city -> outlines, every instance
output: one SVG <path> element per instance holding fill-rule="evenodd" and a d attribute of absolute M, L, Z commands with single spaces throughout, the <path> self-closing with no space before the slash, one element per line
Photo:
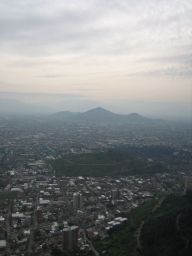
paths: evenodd
<path fill-rule="evenodd" d="M 90 124 L 80 124 L 69 130 L 70 124 L 64 124 L 65 129 L 55 130 L 55 127 L 45 129 L 33 122 L 34 127 L 21 127 L 16 122 L 13 129 L 7 120 L 1 124 L 0 133 L 1 142 L 0 197 L 1 204 L 0 211 L 0 251 L 1 255 L 55 255 L 59 252 L 67 252 L 71 255 L 103 255 L 97 249 L 95 242 L 110 237 L 111 233 L 116 232 L 124 226 L 129 217 L 129 212 L 141 206 L 146 202 L 153 200 L 160 200 L 163 196 L 171 194 L 184 194 L 184 179 L 190 172 L 190 144 L 188 128 L 184 126 L 181 130 L 177 130 L 177 137 L 179 132 L 186 135 L 180 139 L 169 141 L 161 141 L 162 133 L 169 133 L 168 128 L 154 130 L 153 134 L 158 134 L 156 139 L 151 140 L 151 130 L 147 138 L 147 133 L 142 126 L 141 132 L 146 133 L 146 138 L 141 141 L 137 135 L 139 130 L 129 138 L 130 126 L 122 126 L 114 136 L 115 126 L 90 126 Z M 149 150 L 150 156 L 146 154 L 148 165 L 165 161 L 163 172 L 153 169 L 153 175 L 144 172 L 139 174 L 129 173 L 109 175 L 99 172 L 100 176 L 72 175 L 65 175 L 65 164 L 58 173 L 52 164 L 63 158 L 65 163 L 73 155 L 72 161 L 80 161 L 80 156 L 88 157 L 98 153 L 103 155 L 111 148 L 118 151 L 121 146 L 133 154 L 144 147 L 144 151 Z M 171 168 L 173 159 L 180 159 L 180 154 L 187 162 L 186 169 L 175 167 Z M 166 146 L 172 147 L 171 155 L 177 158 L 168 158 L 170 153 Z M 150 153 L 150 146 L 153 153 L 157 146 L 158 157 Z M 160 158 L 161 146 L 165 152 L 162 159 Z M 89 172 L 94 168 L 93 162 L 88 168 Z M 117 168 L 117 173 L 121 173 L 119 164 Z M 124 168 L 130 168 L 128 163 Z M 106 163 L 100 164 L 107 167 Z"/>
<path fill-rule="evenodd" d="M 192 256 L 192 50 L 192 0 L 25 0 L 0 0 L 0 256 Z"/>

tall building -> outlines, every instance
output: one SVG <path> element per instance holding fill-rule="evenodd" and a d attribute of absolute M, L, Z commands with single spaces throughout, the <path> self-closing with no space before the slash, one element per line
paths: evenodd
<path fill-rule="evenodd" d="M 77 248 L 78 244 L 78 228 L 79 230 L 78 226 L 69 226 L 71 227 L 64 228 L 63 233 L 63 249 L 66 250 L 72 250 L 76 248 Z"/>
<path fill-rule="evenodd" d="M 120 199 L 120 192 L 117 188 L 116 190 L 112 190 L 111 193 L 111 197 L 113 202 L 115 202 Z"/>
<path fill-rule="evenodd" d="M 82 207 L 82 195 L 79 193 L 74 193 L 73 196 L 73 208 L 77 210 L 77 209 L 81 209 Z"/>
<path fill-rule="evenodd" d="M 185 189 L 184 193 L 187 194 L 191 194 L 192 196 L 192 177 L 190 176 L 186 176 L 185 179 Z"/>
<path fill-rule="evenodd" d="M 37 221 L 38 223 L 42 223 L 43 221 L 43 213 L 41 208 L 39 206 L 36 211 L 36 215 Z"/>
<path fill-rule="evenodd" d="M 6 255 L 5 252 L 7 244 L 7 240 L 6 242 L 7 236 L 6 238 L 7 234 L 6 231 L 0 227 L 0 255 Z"/>

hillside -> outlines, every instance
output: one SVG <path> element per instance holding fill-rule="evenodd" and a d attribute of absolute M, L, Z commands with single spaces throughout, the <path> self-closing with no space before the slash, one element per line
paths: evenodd
<path fill-rule="evenodd" d="M 97 241 L 95 245 L 98 251 L 107 256 L 174 256 L 187 256 L 192 255 L 192 222 L 191 218 L 192 212 L 192 198 L 185 196 L 178 196 L 170 195 L 155 202 L 155 201 L 150 202 L 139 208 L 132 211 L 128 216 L 128 223 L 119 231 L 114 232 L 109 238 L 101 241 Z"/>
<path fill-rule="evenodd" d="M 145 146 L 141 147 L 131 146 L 122 146 L 102 152 L 75 154 L 68 154 L 51 162 L 52 167 L 56 171 L 56 175 L 60 176 L 64 175 L 69 176 L 103 176 L 107 175 L 112 176 L 122 175 L 137 174 L 150 174 L 169 171 L 174 170 L 179 170 L 183 168 L 187 170 L 191 168 L 192 160 L 191 153 L 187 152 L 181 150 L 176 156 L 174 153 L 174 149 L 169 147 L 163 146 Z"/>

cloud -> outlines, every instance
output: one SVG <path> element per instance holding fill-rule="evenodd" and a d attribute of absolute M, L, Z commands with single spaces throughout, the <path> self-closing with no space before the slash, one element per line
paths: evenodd
<path fill-rule="evenodd" d="M 182 67 L 184 68 L 179 67 L 181 68 L 172 68 L 174 67 L 171 68 L 155 70 L 150 72 L 146 72 L 145 75 L 157 76 L 161 76 L 178 77 L 188 77 L 192 78 L 192 68 Z"/>
<path fill-rule="evenodd" d="M 64 0 L 46 1 L 31 0 L 26 2 L 21 0 L 15 1 L 5 0 L 0 3 L 0 31 L 1 45 L 5 48 L 21 53 L 28 54 L 52 54 L 57 52 L 64 53 L 68 51 L 74 51 L 86 53 L 90 51 L 103 54 L 106 52 L 126 54 L 128 50 L 143 51 L 149 43 L 155 47 L 157 43 L 161 46 L 162 42 L 168 41 L 168 43 L 174 45 L 173 40 L 187 40 L 191 42 L 191 25 L 192 7 L 189 0 L 179 1 L 173 0 L 169 2 L 165 1 L 149 0 L 134 1 L 130 0 L 125 1 L 121 0 L 115 1 L 87 1 L 83 0 L 77 1 L 68 1 Z"/>
<path fill-rule="evenodd" d="M 191 68 L 187 66 L 183 66 L 177 67 L 172 66 L 165 68 L 166 67 L 158 69 L 152 68 L 148 71 L 142 71 L 133 73 L 129 73 L 125 75 L 128 77 L 138 77 L 140 76 L 144 78 L 147 77 L 155 78 L 156 77 L 161 77 L 178 78 L 192 78 L 192 68 Z"/>
<path fill-rule="evenodd" d="M 192 52 L 188 52 L 188 53 L 178 55 L 166 56 L 162 57 L 162 56 L 145 59 L 143 61 L 155 63 L 155 62 L 164 63 L 168 63 L 185 64 L 191 66 L 192 66 Z"/>
<path fill-rule="evenodd" d="M 76 92 L 91 99 L 97 99 L 110 97 L 117 98 L 127 93 L 127 98 L 136 97 L 140 91 L 141 83 L 137 81 L 138 76 L 147 89 L 149 98 L 155 97 L 155 92 L 149 80 L 153 77 L 168 87 L 170 101 L 173 97 L 172 91 L 175 86 L 180 92 L 185 83 L 189 84 L 191 73 L 192 54 L 191 50 L 192 40 L 192 4 L 191 0 L 80 0 L 19 0 L 15 1 L 9 0 L 0 0 L 0 52 L 1 56 L 0 63 L 1 77 L 0 90 L 27 92 L 50 92 L 65 93 Z M 178 78 L 177 83 L 170 84 L 169 77 Z"/>

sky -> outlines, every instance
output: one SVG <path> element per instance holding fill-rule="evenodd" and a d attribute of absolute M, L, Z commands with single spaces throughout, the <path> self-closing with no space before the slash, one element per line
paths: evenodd
<path fill-rule="evenodd" d="M 138 112 L 149 115 L 161 115 L 189 117 L 191 113 L 192 95 L 192 0 L 69 0 L 0 0 L 0 101 L 12 99 L 44 107 L 51 111 L 59 110 L 82 110 L 99 105 L 106 107 L 114 111 L 123 113 Z"/>

